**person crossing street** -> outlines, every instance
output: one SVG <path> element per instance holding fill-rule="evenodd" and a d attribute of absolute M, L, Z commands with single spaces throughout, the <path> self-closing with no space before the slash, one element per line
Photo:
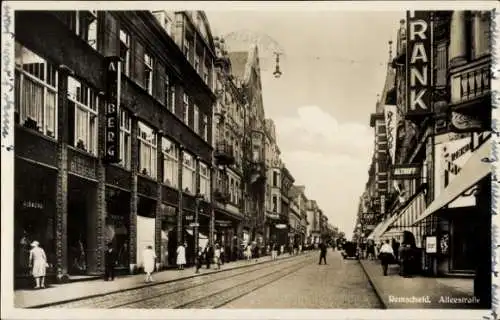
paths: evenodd
<path fill-rule="evenodd" d="M 326 266 L 327 262 L 326 261 L 327 247 L 324 241 L 323 240 L 319 246 L 320 248 L 320 259 L 318 264 L 321 265 L 322 260 Z"/>

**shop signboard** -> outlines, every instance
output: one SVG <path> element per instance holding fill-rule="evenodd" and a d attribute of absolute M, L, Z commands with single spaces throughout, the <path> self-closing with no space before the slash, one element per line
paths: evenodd
<path fill-rule="evenodd" d="M 120 143 L 119 138 L 120 127 L 119 114 L 121 87 L 121 62 L 119 57 L 107 57 L 105 60 L 106 84 L 106 89 L 107 99 L 105 115 L 106 116 L 105 135 L 105 161 L 108 163 L 116 163 L 120 162 L 119 153 L 120 155 L 119 148 Z"/>
<path fill-rule="evenodd" d="M 408 38 L 407 42 L 406 63 L 407 76 L 406 83 L 407 100 L 406 107 L 406 114 L 409 115 L 427 114 L 432 112 L 432 103 L 431 99 L 432 95 L 432 62 L 433 57 L 432 48 L 432 32 L 431 11 L 407 11 L 407 34 Z"/>
<path fill-rule="evenodd" d="M 427 236 L 425 239 L 425 247 L 426 253 L 437 253 L 437 237 L 435 236 Z"/>
<path fill-rule="evenodd" d="M 416 179 L 420 178 L 421 170 L 421 165 L 419 164 L 407 164 L 403 165 L 393 165 L 391 175 L 392 173 L 392 179 L 395 180 L 407 180 Z"/>

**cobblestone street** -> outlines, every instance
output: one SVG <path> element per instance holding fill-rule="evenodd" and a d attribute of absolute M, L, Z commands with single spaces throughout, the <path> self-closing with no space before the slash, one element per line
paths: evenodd
<path fill-rule="evenodd" d="M 319 253 L 310 257 L 307 265 L 296 272 L 229 303 L 221 308 L 331 308 L 381 308 L 381 304 L 357 260 L 343 260 L 338 251 L 333 252 L 329 251 L 327 255 L 327 265 L 318 265 Z"/>
<path fill-rule="evenodd" d="M 319 251 L 312 251 L 286 259 L 259 264 L 251 264 L 247 267 L 210 274 L 202 274 L 193 278 L 180 279 L 172 282 L 155 284 L 137 288 L 55 305 L 50 308 L 126 308 L 151 309 L 166 308 L 171 309 L 198 308 L 381 308 L 380 303 L 357 260 L 343 260 L 338 252 L 329 252 L 327 257 L 328 265 L 318 265 Z"/>

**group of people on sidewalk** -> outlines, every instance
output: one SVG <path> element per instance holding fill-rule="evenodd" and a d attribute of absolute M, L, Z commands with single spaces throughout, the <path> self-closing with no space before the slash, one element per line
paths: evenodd
<path fill-rule="evenodd" d="M 417 248 L 415 239 L 412 233 L 407 233 L 405 232 L 403 236 L 403 241 L 400 245 L 395 239 L 392 239 L 392 245 L 388 239 L 380 246 L 378 257 L 381 263 L 384 276 L 388 276 L 388 266 L 391 264 L 399 264 L 399 276 L 408 277 L 416 273 L 419 261 L 419 252 Z"/>

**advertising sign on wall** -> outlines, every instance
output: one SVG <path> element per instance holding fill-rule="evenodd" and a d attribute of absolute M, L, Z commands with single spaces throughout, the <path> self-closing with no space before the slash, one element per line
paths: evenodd
<path fill-rule="evenodd" d="M 385 123 L 387 136 L 387 146 L 391 160 L 391 163 L 394 164 L 395 162 L 396 143 L 397 139 L 397 132 L 399 121 L 399 114 L 396 105 L 385 105 L 384 110 Z"/>
<path fill-rule="evenodd" d="M 426 114 L 432 111 L 431 99 L 432 93 L 431 89 L 432 81 L 432 28 L 430 16 L 431 11 L 407 11 L 407 34 L 408 38 L 407 42 L 406 67 L 407 72 L 406 79 L 407 104 L 406 115 Z"/>
<path fill-rule="evenodd" d="M 105 139 L 105 161 L 109 163 L 116 163 L 120 162 L 119 153 L 119 147 L 120 143 L 119 138 L 120 127 L 119 114 L 121 87 L 121 62 L 119 57 L 107 57 L 105 63 L 107 100 L 105 113 L 106 115 L 106 124 L 105 128 L 106 132 Z"/>
<path fill-rule="evenodd" d="M 437 253 L 437 237 L 435 236 L 427 236 L 425 239 L 425 245 L 426 253 Z"/>
<path fill-rule="evenodd" d="M 401 180 L 416 179 L 420 178 L 421 172 L 421 165 L 419 164 L 408 164 L 404 165 L 396 165 L 392 166 L 392 172 L 391 172 L 393 181 L 394 180 Z"/>

